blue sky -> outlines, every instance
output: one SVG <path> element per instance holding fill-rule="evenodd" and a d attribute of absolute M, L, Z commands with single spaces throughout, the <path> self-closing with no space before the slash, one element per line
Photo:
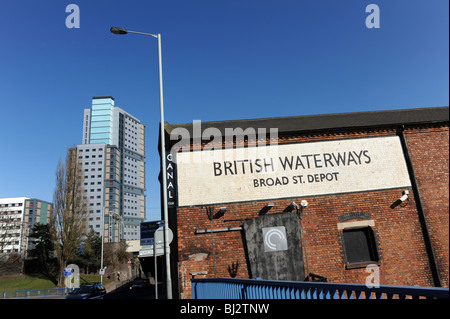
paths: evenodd
<path fill-rule="evenodd" d="M 115 99 L 115 104 L 139 118 L 147 127 L 146 155 L 147 169 L 147 220 L 159 219 L 159 158 L 157 150 L 159 113 L 157 42 L 155 38 L 131 34 L 119 36 L 110 34 L 110 26 L 118 26 L 137 31 L 162 34 L 162 42 L 165 118 L 169 123 L 186 123 L 195 120 L 209 121 L 427 107 L 449 106 L 449 2 L 445 0 L 223 0 L 68 0 L 2 0 L 0 7 L 0 186 L 0 197 L 28 196 L 52 201 L 55 182 L 55 171 L 58 160 L 64 157 L 67 147 L 81 143 L 83 109 L 90 107 L 92 96 L 112 95 Z M 373 3 L 380 7 L 380 29 L 366 28 L 366 6 Z M 80 11 L 80 28 L 66 28 L 66 5 L 78 4 Z"/>

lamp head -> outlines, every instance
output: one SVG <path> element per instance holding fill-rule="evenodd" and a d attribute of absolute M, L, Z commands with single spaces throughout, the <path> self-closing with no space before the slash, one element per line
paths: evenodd
<path fill-rule="evenodd" d="M 126 29 L 118 27 L 111 27 L 110 30 L 111 33 L 116 34 L 126 34 L 129 32 Z"/>

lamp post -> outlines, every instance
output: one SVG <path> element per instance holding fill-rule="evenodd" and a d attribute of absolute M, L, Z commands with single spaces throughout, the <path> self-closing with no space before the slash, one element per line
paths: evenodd
<path fill-rule="evenodd" d="M 115 27 L 111 27 L 110 32 L 114 34 L 123 34 L 132 33 L 151 36 L 157 38 L 158 42 L 159 77 L 160 103 L 160 127 L 161 149 L 162 180 L 163 187 L 163 199 L 164 221 L 164 247 L 166 259 L 166 282 L 167 298 L 172 300 L 172 287 L 170 265 L 170 254 L 168 244 L 169 233 L 167 195 L 167 173 L 165 147 L 164 111 L 163 100 L 162 71 L 161 39 L 161 34 L 152 34 L 134 31 L 127 30 L 123 28 Z"/>
<path fill-rule="evenodd" d="M 101 236 L 101 265 L 100 269 L 101 281 L 102 286 L 103 284 L 103 279 L 104 271 L 103 267 L 104 257 L 104 237 L 105 227 L 104 229 L 105 221 L 105 207 L 103 207 L 102 219 Z"/>

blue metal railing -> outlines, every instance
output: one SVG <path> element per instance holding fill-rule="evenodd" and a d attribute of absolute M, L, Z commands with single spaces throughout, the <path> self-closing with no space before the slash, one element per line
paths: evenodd
<path fill-rule="evenodd" d="M 67 295 L 73 289 L 69 288 L 50 288 L 48 289 L 42 289 L 26 290 L 4 291 L 0 291 L 0 299 L 6 299 L 10 298 L 14 299 L 33 298 L 41 298 L 60 297 Z"/>
<path fill-rule="evenodd" d="M 449 298 L 449 288 L 420 287 L 404 286 L 382 285 L 378 288 L 369 288 L 365 285 L 359 284 L 349 284 L 318 282 L 269 281 L 265 280 L 245 279 L 217 278 L 202 278 L 200 279 L 191 279 L 192 285 L 192 298 L 195 299 L 420 299 Z"/>

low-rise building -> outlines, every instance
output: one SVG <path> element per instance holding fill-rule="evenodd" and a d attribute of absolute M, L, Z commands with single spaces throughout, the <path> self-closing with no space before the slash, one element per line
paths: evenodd
<path fill-rule="evenodd" d="M 182 299 L 191 297 L 191 274 L 207 273 L 207 277 L 261 278 L 271 280 L 303 280 L 312 274 L 324 277 L 330 282 L 351 283 L 364 283 L 369 275 L 367 267 L 376 267 L 380 284 L 416 286 L 449 286 L 449 107 L 398 110 L 212 122 L 165 125 L 168 143 L 166 143 L 169 219 L 169 225 L 175 234 L 171 247 L 172 277 Z"/>

